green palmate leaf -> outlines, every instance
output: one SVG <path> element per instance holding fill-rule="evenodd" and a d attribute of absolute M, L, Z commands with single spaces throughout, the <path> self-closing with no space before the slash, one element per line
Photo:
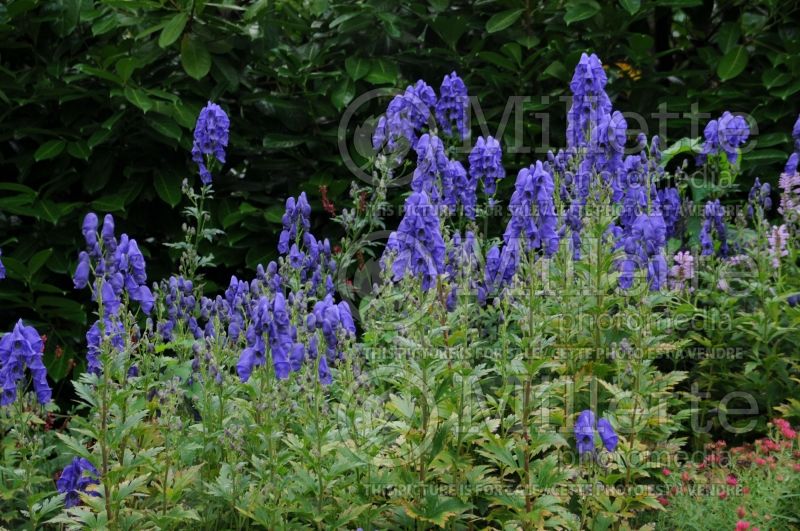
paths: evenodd
<path fill-rule="evenodd" d="M 154 188 L 161 199 L 168 204 L 173 207 L 177 206 L 180 202 L 181 198 L 181 181 L 180 176 L 166 171 L 156 172 L 154 179 Z"/>
<path fill-rule="evenodd" d="M 64 150 L 66 143 L 61 140 L 50 140 L 39 146 L 39 147 L 34 154 L 34 160 L 39 161 L 50 159 L 57 156 Z"/>
<path fill-rule="evenodd" d="M 184 35 L 181 46 L 181 62 L 184 69 L 188 75 L 196 79 L 201 79 L 207 75 L 211 66 L 211 57 L 209 51 L 201 41 L 192 35 Z"/>
<path fill-rule="evenodd" d="M 182 34 L 188 20 L 188 15 L 185 13 L 179 13 L 170 19 L 163 28 L 159 37 L 158 43 L 160 47 L 165 48 L 174 43 Z"/>
<path fill-rule="evenodd" d="M 345 61 L 345 67 L 348 74 L 354 81 L 364 78 L 370 71 L 371 66 L 369 60 L 361 57 L 348 57 Z"/>
<path fill-rule="evenodd" d="M 494 15 L 486 22 L 486 29 L 488 33 L 495 33 L 504 30 L 516 22 L 525 10 L 519 9 L 515 9 L 513 10 L 507 10 Z"/>
<path fill-rule="evenodd" d="M 641 0 L 619 0 L 620 5 L 630 14 L 633 15 L 638 12 L 641 6 Z"/>
<path fill-rule="evenodd" d="M 589 19 L 598 13 L 601 9 L 599 4 L 592 0 L 570 3 L 567 7 L 564 17 L 564 20 L 567 25 L 577 22 Z"/>
<path fill-rule="evenodd" d="M 741 74 L 747 65 L 749 59 L 749 55 L 745 47 L 741 46 L 735 46 L 728 51 L 721 59 L 717 67 L 717 74 L 721 80 L 726 81 L 734 78 Z"/>

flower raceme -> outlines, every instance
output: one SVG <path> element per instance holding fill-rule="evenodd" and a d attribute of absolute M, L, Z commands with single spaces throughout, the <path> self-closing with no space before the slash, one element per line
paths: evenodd
<path fill-rule="evenodd" d="M 20 319 L 12 331 L 0 337 L 0 386 L 2 386 L 2 394 L 0 398 L 0 405 L 5 406 L 12 404 L 16 400 L 18 386 L 24 377 L 24 372 L 26 368 L 30 371 L 38 402 L 44 405 L 51 400 L 52 393 L 47 380 L 47 371 L 42 358 L 44 343 L 38 332 L 31 326 L 26 326 Z"/>
<path fill-rule="evenodd" d="M 708 156 L 724 153 L 729 163 L 736 163 L 738 156 L 738 148 L 746 142 L 750 134 L 750 130 L 746 120 L 741 116 L 735 116 L 726 110 L 719 119 L 710 121 L 704 129 L 704 143 L 697 158 L 698 164 L 704 164 Z"/>
<path fill-rule="evenodd" d="M 610 422 L 604 418 L 599 419 L 595 425 L 595 414 L 590 410 L 584 410 L 579 415 L 574 426 L 574 432 L 576 440 L 576 446 L 580 455 L 595 452 L 595 433 L 598 434 L 603 445 L 607 451 L 612 452 L 616 449 L 619 439 Z"/>
<path fill-rule="evenodd" d="M 93 497 L 101 495 L 95 491 L 88 491 L 89 485 L 99 485 L 99 474 L 97 470 L 91 462 L 84 458 L 75 457 L 71 463 L 63 469 L 57 483 L 57 488 L 60 493 L 65 494 L 65 507 L 69 508 L 80 504 L 80 493 L 85 493 L 89 492 Z"/>
<path fill-rule="evenodd" d="M 228 144 L 230 121 L 224 110 L 218 105 L 209 101 L 207 105 L 201 111 L 195 126 L 193 146 L 191 152 L 193 161 L 198 165 L 201 180 L 204 185 L 210 184 L 213 176 L 207 166 L 212 158 L 224 164 L 226 160 L 226 149 Z"/>
<path fill-rule="evenodd" d="M 146 263 L 143 255 L 136 241 L 123 234 L 117 239 L 115 232 L 115 222 L 112 214 L 106 214 L 101 228 L 97 215 L 91 212 L 85 216 L 82 226 L 82 232 L 86 245 L 86 250 L 79 253 L 77 266 L 73 278 L 75 289 L 81 289 L 91 286 L 93 299 L 102 304 L 103 314 L 86 333 L 88 371 L 99 375 L 102 369 L 100 358 L 100 348 L 104 331 L 105 336 L 111 339 L 111 345 L 120 351 L 124 346 L 124 332 L 119 316 L 124 297 L 137 302 L 143 313 L 150 315 L 156 300 L 147 284 Z M 90 278 L 94 273 L 94 281 Z"/>

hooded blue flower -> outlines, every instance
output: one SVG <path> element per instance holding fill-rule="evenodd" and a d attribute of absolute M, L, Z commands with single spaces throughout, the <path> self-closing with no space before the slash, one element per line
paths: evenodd
<path fill-rule="evenodd" d="M 718 254 L 723 257 L 728 255 L 727 233 L 724 218 L 724 209 L 717 198 L 717 200 L 707 202 L 704 209 L 704 221 L 700 231 L 701 254 L 706 256 L 714 254 L 714 241 L 711 235 L 715 233 L 720 243 Z"/>
<path fill-rule="evenodd" d="M 469 131 L 467 125 L 468 120 L 469 100 L 466 86 L 455 71 L 445 77 L 440 88 L 440 97 L 436 105 L 435 112 L 438 123 L 445 135 L 453 137 L 453 130 L 457 131 L 463 140 L 469 137 Z"/>
<path fill-rule="evenodd" d="M 65 507 L 69 508 L 80 504 L 80 493 L 86 493 L 89 485 L 100 485 L 98 470 L 87 459 L 75 457 L 73 460 L 62 472 L 57 483 L 58 492 L 65 494 Z M 92 497 L 101 495 L 95 491 L 90 491 Z"/>
<path fill-rule="evenodd" d="M 5 279 L 6 275 L 6 270 L 1 260 L 0 262 L 0 280 Z M 2 255 L 2 250 L 0 250 L 0 258 Z"/>
<path fill-rule="evenodd" d="M 574 432 L 576 440 L 576 445 L 580 455 L 594 451 L 594 430 L 595 418 L 594 413 L 590 410 L 583 410 L 579 415 L 574 427 Z"/>
<path fill-rule="evenodd" d="M 499 142 L 490 135 L 484 139 L 484 137 L 479 137 L 469 156 L 469 172 L 472 179 L 476 181 L 480 180 L 483 184 L 484 192 L 488 195 L 493 195 L 496 190 L 496 183 L 505 177 L 505 172 L 502 162 L 502 149 Z"/>
<path fill-rule="evenodd" d="M 697 157 L 697 164 L 704 164 L 708 155 L 715 155 L 724 152 L 729 162 L 735 163 L 738 155 L 737 151 L 740 146 L 745 143 L 750 133 L 748 123 L 742 116 L 735 116 L 726 110 L 719 119 L 710 121 L 704 129 L 704 143 Z"/>
<path fill-rule="evenodd" d="M 594 437 L 595 431 L 595 414 L 590 410 L 583 410 L 579 415 L 574 427 L 577 448 L 580 455 L 588 453 L 593 453 L 595 449 Z M 596 430 L 600 437 L 603 444 L 608 451 L 612 452 L 616 449 L 619 440 L 618 436 L 607 419 L 602 418 L 597 421 Z"/>
<path fill-rule="evenodd" d="M 47 372 L 42 359 L 44 344 L 40 335 L 33 327 L 24 325 L 20 318 L 12 332 L 5 334 L 0 340 L 0 385 L 2 389 L 2 395 L 0 399 L 0 405 L 5 406 L 15 402 L 17 395 L 17 386 L 24 376 L 25 367 L 30 371 L 37 399 L 40 404 L 45 404 L 51 400 L 51 390 L 47 381 Z"/>
<path fill-rule="evenodd" d="M 412 191 L 426 193 L 432 204 L 437 205 L 444 201 L 451 202 L 455 201 L 453 190 L 452 181 L 446 182 L 446 173 L 449 162 L 441 139 L 435 135 L 426 133 L 419 138 L 415 148 L 417 155 L 417 166 L 414 171 L 411 183 Z"/>
<path fill-rule="evenodd" d="M 397 230 L 390 235 L 382 261 L 383 264 L 388 253 L 394 254 L 392 269 L 394 280 L 399 281 L 408 271 L 413 275 L 422 277 L 422 289 L 428 291 L 435 283 L 436 277 L 444 272 L 445 246 L 440 230 L 439 219 L 434 208 L 425 192 L 414 192 L 405 202 L 405 214 Z"/>
<path fill-rule="evenodd" d="M 609 452 L 613 452 L 616 448 L 619 442 L 619 438 L 609 421 L 602 417 L 597 424 L 597 430 L 605 447 Z"/>
<path fill-rule="evenodd" d="M 590 57 L 583 53 L 575 70 L 570 86 L 573 97 L 571 106 L 568 112 L 567 141 L 568 147 L 578 147 L 587 146 L 591 138 L 592 130 L 596 128 L 602 116 L 611 114 L 612 106 L 609 98 L 605 91 L 607 77 L 599 59 L 594 53 Z"/>
<path fill-rule="evenodd" d="M 228 116 L 220 106 L 209 101 L 206 107 L 202 109 L 196 123 L 194 134 L 194 141 L 192 149 L 192 159 L 198 166 L 202 183 L 211 184 L 212 176 L 206 165 L 208 160 L 206 157 L 213 157 L 221 163 L 225 163 L 226 157 L 225 150 L 228 144 L 230 122 Z"/>
<path fill-rule="evenodd" d="M 503 235 L 506 246 L 523 238 L 528 250 L 542 249 L 545 256 L 551 256 L 557 251 L 559 242 L 553 194 L 555 188 L 552 175 L 545 168 L 541 161 L 536 161 L 535 165 L 520 170 L 515 185 L 515 190 L 510 201 L 509 206 L 512 216 Z"/>
<path fill-rule="evenodd" d="M 385 116 L 380 119 L 373 137 L 373 147 L 377 152 L 385 148 L 390 152 L 396 152 L 401 146 L 401 142 L 405 142 L 410 149 L 416 146 L 419 132 L 427 125 L 431 115 L 431 108 L 436 104 L 436 98 L 434 90 L 420 79 L 415 85 L 407 87 L 403 94 L 394 97 L 387 109 Z"/>

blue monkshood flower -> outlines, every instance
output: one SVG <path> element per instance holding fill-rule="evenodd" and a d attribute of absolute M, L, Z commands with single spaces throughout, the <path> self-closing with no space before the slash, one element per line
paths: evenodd
<path fill-rule="evenodd" d="M 594 413 L 590 410 L 585 410 L 579 414 L 574 426 L 574 431 L 577 449 L 580 455 L 586 454 L 594 451 L 594 430 L 595 418 Z"/>
<path fill-rule="evenodd" d="M 604 182 L 610 182 L 622 166 L 627 132 L 627 123 L 622 113 L 615 110 L 612 114 L 602 114 L 598 116 L 596 126 L 592 126 L 587 159 L 593 166 L 594 171 L 602 177 Z"/>
<path fill-rule="evenodd" d="M 591 131 L 598 125 L 600 117 L 611 114 L 612 108 L 610 100 L 605 91 L 607 77 L 599 59 L 594 53 L 590 57 L 583 53 L 576 67 L 570 86 L 573 97 L 571 106 L 568 112 L 567 141 L 568 147 L 578 147 L 587 146 L 591 138 Z"/>
<path fill-rule="evenodd" d="M 103 306 L 104 316 L 107 317 L 118 314 L 121 304 L 121 303 L 117 295 L 111 282 L 104 282 L 101 289 L 101 299 Z"/>
<path fill-rule="evenodd" d="M 800 155 L 796 152 L 790 155 L 785 165 L 783 174 L 784 173 L 789 175 L 793 175 L 797 173 L 798 163 L 800 163 Z"/>
<path fill-rule="evenodd" d="M 467 125 L 468 121 L 469 98 L 466 86 L 455 71 L 445 77 L 440 88 L 440 96 L 435 108 L 435 112 L 438 123 L 445 135 L 453 137 L 453 130 L 459 133 L 462 139 L 468 138 L 469 132 Z"/>
<path fill-rule="evenodd" d="M 704 221 L 700 231 L 701 254 L 707 256 L 714 253 L 714 241 L 711 235 L 715 233 L 720 243 L 718 254 L 723 257 L 728 255 L 727 233 L 724 218 L 724 209 L 717 198 L 717 200 L 707 202 L 704 209 Z"/>
<path fill-rule="evenodd" d="M 590 410 L 585 410 L 579 414 L 574 427 L 577 448 L 580 455 L 595 452 L 595 447 L 594 437 L 595 431 L 595 414 Z M 619 440 L 618 436 L 607 419 L 602 418 L 597 421 L 596 430 L 603 444 L 608 451 L 612 452 L 616 449 Z"/>
<path fill-rule="evenodd" d="M 730 163 L 735 163 L 738 156 L 737 149 L 745 143 L 750 133 L 748 123 L 742 116 L 735 116 L 726 110 L 719 119 L 710 121 L 704 129 L 704 143 L 697 157 L 697 164 L 704 164 L 708 155 L 714 155 L 723 152 Z"/>
<path fill-rule="evenodd" d="M 754 208 L 759 207 L 765 212 L 770 210 L 772 206 L 771 195 L 771 185 L 767 183 L 762 184 L 759 178 L 756 178 L 748 196 L 748 215 L 751 219 L 754 215 Z"/>
<path fill-rule="evenodd" d="M 795 144 L 795 150 L 800 153 L 800 115 L 799 115 L 793 127 L 792 134 Z"/>
<path fill-rule="evenodd" d="M 389 152 L 395 152 L 401 146 L 400 141 L 406 141 L 409 148 L 415 148 L 417 141 L 418 135 L 428 122 L 431 115 L 431 108 L 436 104 L 436 95 L 432 88 L 420 79 L 415 85 L 407 87 L 403 94 L 394 97 L 387 109 L 385 116 L 380 119 L 373 137 L 373 147 L 377 152 L 386 147 Z"/>
<path fill-rule="evenodd" d="M 278 252 L 283 255 L 289 252 L 291 242 L 296 240 L 299 229 L 310 230 L 310 218 L 311 208 L 304 191 L 296 199 L 291 197 L 286 200 L 285 212 L 282 217 L 282 221 L 283 229 L 279 237 Z"/>
<path fill-rule="evenodd" d="M 493 195 L 496 190 L 496 183 L 505 177 L 505 170 L 502 164 L 502 149 L 499 142 L 490 135 L 484 139 L 484 137 L 479 137 L 469 156 L 469 172 L 472 179 L 476 181 L 480 180 L 483 184 L 484 192 L 488 195 Z"/>
<path fill-rule="evenodd" d="M 800 293 L 796 294 L 794 294 L 787 297 L 787 303 L 788 303 L 790 307 L 796 307 L 800 301 Z"/>
<path fill-rule="evenodd" d="M 414 171 L 410 187 L 416 192 L 425 192 L 433 204 L 437 205 L 443 201 L 455 201 L 451 182 L 445 182 L 445 175 L 449 162 L 441 139 L 434 134 L 426 133 L 418 139 L 415 149 L 417 156 L 417 166 Z"/>
<path fill-rule="evenodd" d="M 88 212 L 84 218 L 82 225 L 82 231 L 87 247 L 94 256 L 99 257 L 100 250 L 99 249 L 97 237 L 98 219 L 96 214 L 92 212 Z"/>
<path fill-rule="evenodd" d="M 58 492 L 66 495 L 65 498 L 65 507 L 69 508 L 80 504 L 80 493 L 87 493 L 87 490 L 90 485 L 100 485 L 99 473 L 92 463 L 86 459 L 75 457 L 73 460 L 62 472 L 57 483 Z M 95 491 L 88 491 L 93 496 L 101 495 Z"/>
<path fill-rule="evenodd" d="M 112 253 L 116 251 L 117 243 L 115 235 L 115 224 L 113 216 L 110 214 L 105 214 L 101 231 L 101 235 L 106 252 Z"/>
<path fill-rule="evenodd" d="M 422 277 L 422 288 L 426 291 L 433 286 L 438 275 L 444 273 L 445 244 L 441 234 L 438 215 L 425 192 L 415 192 L 406 200 L 404 216 L 397 230 L 390 235 L 381 263 L 384 264 L 388 253 L 394 253 L 392 268 L 394 280 L 399 281 L 408 272 L 415 276 Z"/>
<path fill-rule="evenodd" d="M 201 110 L 196 123 L 194 134 L 194 141 L 192 149 L 192 159 L 198 166 L 202 183 L 211 184 L 212 176 L 206 165 L 208 157 L 212 156 L 221 163 L 225 163 L 226 157 L 225 150 L 228 144 L 230 122 L 228 116 L 220 106 L 209 101 L 206 107 Z"/>
<path fill-rule="evenodd" d="M 16 401 L 18 384 L 23 379 L 26 366 L 30 372 L 38 402 L 44 405 L 51 400 L 51 390 L 47 381 L 47 372 L 42 359 L 44 344 L 40 335 L 33 327 L 24 325 L 20 318 L 12 332 L 5 334 L 0 340 L 0 386 L 2 386 L 1 406 L 6 406 Z"/>
<path fill-rule="evenodd" d="M 476 212 L 477 198 L 476 190 L 477 188 L 477 180 L 469 176 L 467 172 L 459 161 L 449 161 L 445 174 L 447 177 L 447 181 L 452 183 L 452 189 L 455 195 L 453 202 L 462 206 L 464 215 L 469 219 L 475 219 Z"/>
<path fill-rule="evenodd" d="M 6 271 L 4 266 L 1 260 L 0 261 L 0 280 L 5 279 L 6 275 Z M 0 257 L 2 257 L 2 250 L 0 250 Z"/>
<path fill-rule="evenodd" d="M 74 287 L 77 289 L 84 289 L 88 284 L 90 272 L 90 258 L 87 252 L 81 251 L 79 254 L 79 259 L 73 279 Z"/>
<path fill-rule="evenodd" d="M 329 369 L 325 356 L 319 356 L 318 374 L 319 380 L 321 384 L 326 385 L 330 384 L 332 381 L 332 376 Z"/>
<path fill-rule="evenodd" d="M 541 161 L 536 161 L 535 165 L 520 170 L 515 185 L 515 189 L 509 204 L 509 209 L 512 215 L 504 234 L 504 241 L 506 245 L 524 238 L 528 251 L 541 248 L 546 256 L 552 256 L 558 249 L 559 240 L 553 195 L 555 188 L 552 175 L 545 168 Z"/>
<path fill-rule="evenodd" d="M 658 203 L 660 207 L 660 211 L 665 222 L 667 238 L 677 236 L 678 225 L 681 217 L 681 201 L 679 191 L 673 187 L 668 187 L 658 191 Z"/>
<path fill-rule="evenodd" d="M 618 444 L 619 438 L 608 420 L 602 417 L 597 424 L 597 429 L 604 446 L 609 452 L 613 452 L 616 448 Z"/>
<path fill-rule="evenodd" d="M 102 339 L 100 329 L 100 321 L 96 321 L 86 333 L 87 347 L 87 368 L 88 372 L 99 375 L 102 371 L 101 350 L 101 343 Z M 108 338 L 112 347 L 117 350 L 124 349 L 125 336 L 124 335 L 125 331 L 121 323 L 114 319 L 103 319 L 104 334 Z M 164 340 L 167 342 L 170 338 Z"/>

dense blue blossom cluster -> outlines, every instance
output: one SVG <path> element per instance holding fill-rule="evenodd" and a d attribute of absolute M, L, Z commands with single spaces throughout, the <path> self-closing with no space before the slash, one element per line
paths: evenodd
<path fill-rule="evenodd" d="M 466 85 L 455 71 L 444 78 L 440 88 L 440 96 L 435 106 L 435 114 L 440 128 L 446 136 L 453 136 L 454 129 L 464 140 L 469 137 L 468 119 L 469 105 L 469 98 Z"/>
<path fill-rule="evenodd" d="M 437 212 L 424 191 L 415 192 L 406 200 L 404 216 L 397 230 L 389 235 L 383 261 L 384 264 L 390 254 L 392 258 L 391 265 L 393 279 L 397 281 L 404 277 L 407 272 L 422 278 L 422 287 L 425 291 L 435 286 L 437 277 L 445 272 L 445 245 L 441 232 Z"/>
<path fill-rule="evenodd" d="M 95 491 L 86 491 L 90 485 L 98 485 L 100 484 L 98 471 L 91 462 L 84 458 L 75 457 L 71 463 L 63 469 L 57 483 L 57 488 L 59 493 L 65 494 L 65 507 L 69 508 L 80 504 L 80 493 L 85 493 L 89 492 L 93 496 L 100 496 L 99 492 Z"/>
<path fill-rule="evenodd" d="M 211 184 L 212 176 L 208 166 L 210 160 L 215 159 L 219 162 L 224 164 L 226 160 L 226 154 L 225 150 L 228 144 L 230 122 L 228 116 L 220 106 L 210 101 L 201 111 L 195 126 L 193 147 L 191 152 L 193 160 L 198 166 L 202 184 Z"/>
<path fill-rule="evenodd" d="M 136 241 L 123 233 L 118 240 L 115 235 L 115 223 L 112 214 L 106 214 L 98 235 L 98 216 L 90 212 L 84 218 L 82 230 L 87 250 L 79 253 L 78 262 L 73 279 L 75 289 L 82 289 L 90 285 L 90 276 L 94 275 L 91 287 L 93 298 L 102 304 L 103 312 L 101 319 L 94 323 L 87 333 L 87 359 L 90 372 L 98 373 L 101 371 L 100 348 L 103 336 L 111 339 L 111 345 L 120 350 L 124 344 L 123 332 L 119 314 L 125 297 L 138 303 L 143 312 L 149 315 L 153 308 L 155 300 L 152 292 L 146 283 L 147 278 L 145 260 Z"/>
<path fill-rule="evenodd" d="M 725 212 L 718 199 L 716 200 L 707 202 L 704 209 L 704 220 L 700 231 L 701 255 L 710 255 L 714 254 L 714 241 L 713 236 L 714 234 L 719 242 L 718 255 L 724 257 L 728 255 L 727 231 L 724 216 Z"/>
<path fill-rule="evenodd" d="M 40 335 L 33 327 L 24 325 L 20 319 L 12 331 L 0 338 L 0 385 L 2 389 L 2 395 L 0 395 L 0 406 L 6 406 L 14 403 L 17 397 L 17 390 L 24 377 L 25 369 L 29 370 L 38 402 L 44 405 L 51 400 L 51 389 L 47 381 L 47 372 L 42 359 L 44 343 Z"/>
<path fill-rule="evenodd" d="M 700 153 L 697 158 L 699 164 L 704 164 L 709 155 L 716 155 L 723 152 L 730 163 L 736 163 L 738 155 L 738 148 L 747 141 L 750 131 L 746 120 L 741 116 L 735 116 L 726 110 L 719 119 L 710 121 L 704 129 L 704 143 Z"/>
<path fill-rule="evenodd" d="M 255 368 L 266 363 L 267 346 L 271 355 L 273 372 L 280 379 L 286 379 L 291 372 L 299 371 L 305 362 L 316 363 L 319 381 L 324 384 L 331 383 L 330 365 L 342 360 L 341 342 L 355 335 L 356 330 L 349 306 L 346 302 L 334 303 L 335 288 L 332 277 L 337 268 L 328 239 L 318 241 L 310 231 L 310 206 L 304 192 L 296 199 L 287 199 L 278 251 L 285 257 L 288 269 L 280 273 L 278 264 L 272 261 L 265 269 L 259 266 L 256 279 L 249 285 L 234 278 L 221 305 L 226 309 L 229 337 L 238 336 L 243 327 L 246 344 L 237 364 L 237 373 L 242 381 L 247 381 Z M 301 288 L 285 291 L 293 274 L 299 282 Z"/>
<path fill-rule="evenodd" d="M 505 177 L 505 170 L 502 164 L 502 149 L 500 143 L 491 136 L 478 138 L 469 156 L 469 169 L 470 175 L 473 179 L 482 181 L 484 192 L 488 195 L 493 195 L 496 190 L 496 186 L 497 182 Z"/>
<path fill-rule="evenodd" d="M 602 122 L 601 117 L 611 113 L 611 102 L 605 90 L 607 77 L 600 61 L 595 54 L 588 56 L 583 52 L 570 83 L 572 95 L 572 103 L 567 115 L 567 147 L 587 147 L 592 137 L 593 126 Z"/>

